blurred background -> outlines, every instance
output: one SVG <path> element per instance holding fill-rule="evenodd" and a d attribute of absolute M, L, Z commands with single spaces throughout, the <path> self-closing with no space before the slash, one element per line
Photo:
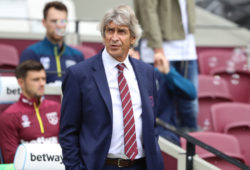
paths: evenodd
<path fill-rule="evenodd" d="M 223 17 L 238 24 L 243 27 L 250 28 L 250 0 L 196 0 L 196 4 L 206 10 L 212 13 Z"/>

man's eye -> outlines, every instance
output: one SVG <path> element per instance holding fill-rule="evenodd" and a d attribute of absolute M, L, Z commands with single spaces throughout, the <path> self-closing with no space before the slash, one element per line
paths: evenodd
<path fill-rule="evenodd" d="M 51 22 L 56 24 L 57 22 L 57 20 L 51 20 Z"/>
<path fill-rule="evenodd" d="M 123 34 L 127 32 L 124 30 L 119 30 L 118 32 Z"/>
<path fill-rule="evenodd" d="M 65 25 L 69 22 L 65 19 L 60 19 L 62 20 L 58 20 L 55 22 L 59 25 Z"/>
<path fill-rule="evenodd" d="M 109 29 L 106 31 L 110 32 L 113 32 L 113 29 Z"/>

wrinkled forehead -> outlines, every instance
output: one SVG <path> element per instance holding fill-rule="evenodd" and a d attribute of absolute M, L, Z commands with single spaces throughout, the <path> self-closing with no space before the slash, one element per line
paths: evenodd
<path fill-rule="evenodd" d="M 114 21 L 110 21 L 106 26 L 106 28 L 116 28 L 129 30 L 129 26 L 124 24 L 115 23 Z"/>

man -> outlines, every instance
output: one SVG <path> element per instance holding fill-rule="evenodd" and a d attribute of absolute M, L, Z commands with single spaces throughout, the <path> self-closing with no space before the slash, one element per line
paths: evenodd
<path fill-rule="evenodd" d="M 175 107 L 173 107 L 175 104 L 175 100 L 176 98 L 180 98 L 184 99 L 188 101 L 194 100 L 197 96 L 197 94 L 196 90 L 194 86 L 190 81 L 186 79 L 177 72 L 174 67 L 170 66 L 170 65 L 165 56 L 160 55 L 156 55 L 154 65 L 157 71 L 158 96 L 157 107 L 157 117 L 167 123 L 175 127 L 177 127 L 177 116 Z M 157 126 L 158 133 L 163 137 L 172 142 L 180 146 L 180 140 L 178 135 L 160 126 Z"/>
<path fill-rule="evenodd" d="M 156 102 L 157 106 L 157 117 L 172 126 L 177 127 L 176 112 L 175 107 L 170 107 L 175 105 L 175 98 L 182 98 L 190 101 L 195 99 L 197 97 L 197 93 L 195 88 L 193 84 L 188 80 L 182 76 L 176 71 L 174 67 L 170 66 L 170 64 L 166 57 L 162 55 L 156 55 L 154 59 L 154 65 L 156 72 L 157 76 L 156 83 L 157 81 L 158 101 Z M 180 139 L 178 135 L 166 129 L 161 126 L 157 126 L 157 130 L 160 135 L 170 141 L 180 146 Z M 137 59 L 141 59 L 139 53 L 130 49 L 129 55 Z"/>
<path fill-rule="evenodd" d="M 87 60 L 69 68 L 62 85 L 63 94 L 62 111 L 60 126 L 59 141 L 62 147 L 64 163 L 67 169 L 104 170 L 120 169 L 122 167 L 131 170 L 150 170 L 154 169 L 163 170 L 163 161 L 158 143 L 158 139 L 155 133 L 155 120 L 156 116 L 155 107 L 155 103 L 157 96 L 155 82 L 155 73 L 153 67 L 138 60 L 132 58 L 128 56 L 128 52 L 131 46 L 133 46 L 140 37 L 141 31 L 139 24 L 132 9 L 125 5 L 121 5 L 108 11 L 102 19 L 100 28 L 105 46 L 104 50 L 97 55 Z"/>
<path fill-rule="evenodd" d="M 195 23 L 195 0 L 135 0 L 134 3 L 136 14 L 144 32 L 140 47 L 141 57 L 144 62 L 150 63 L 154 63 L 154 58 L 159 55 L 167 58 L 175 69 L 183 76 L 192 82 L 197 90 L 198 88 L 198 73 L 197 58 L 194 35 Z M 180 98 L 176 98 L 176 102 L 179 119 L 179 127 L 186 131 L 193 131 L 197 130 L 198 99 L 192 100 L 192 101 Z"/>
<path fill-rule="evenodd" d="M 36 43 L 30 46 L 22 52 L 20 59 L 20 63 L 26 60 L 32 59 L 41 62 L 46 70 L 47 74 L 47 83 L 58 81 L 62 81 L 64 76 L 62 73 L 70 66 L 75 64 L 85 59 L 82 54 L 82 53 L 75 49 L 70 47 L 64 43 L 64 36 L 66 32 L 67 20 L 67 9 L 65 5 L 61 2 L 53 1 L 55 2 L 50 2 L 45 5 L 43 12 L 43 17 L 44 17 L 42 22 L 46 30 L 46 36 L 43 40 Z"/>
<path fill-rule="evenodd" d="M 28 60 L 17 66 L 15 74 L 19 85 L 20 85 L 22 92 L 20 96 L 19 101 L 15 103 L 6 109 L 0 116 L 0 146 L 4 159 L 5 163 L 12 163 L 13 161 L 16 150 L 19 144 L 24 143 L 58 143 L 59 124 L 60 114 L 60 104 L 56 103 L 57 102 L 47 100 L 43 97 L 45 88 L 46 80 L 46 74 L 44 68 L 42 64 L 36 61 Z"/>

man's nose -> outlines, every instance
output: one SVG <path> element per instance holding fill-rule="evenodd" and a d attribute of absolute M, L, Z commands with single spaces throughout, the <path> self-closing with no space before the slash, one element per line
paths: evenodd
<path fill-rule="evenodd" d="M 47 81 L 43 79 L 42 78 L 39 82 L 41 86 L 45 86 L 46 82 Z"/>
<path fill-rule="evenodd" d="M 59 28 L 65 28 L 67 26 L 67 22 L 63 20 L 57 20 L 56 26 Z"/>
<path fill-rule="evenodd" d="M 66 28 L 66 24 L 59 24 L 55 25 L 57 26 L 57 28 L 63 29 L 61 28 Z"/>
<path fill-rule="evenodd" d="M 112 40 L 114 41 L 117 41 L 119 39 L 118 36 L 118 32 L 117 34 L 116 30 L 112 36 Z"/>

